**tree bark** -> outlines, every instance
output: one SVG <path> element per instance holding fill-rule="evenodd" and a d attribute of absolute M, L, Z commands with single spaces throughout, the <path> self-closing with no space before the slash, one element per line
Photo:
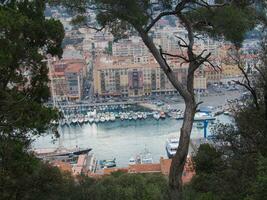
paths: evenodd
<path fill-rule="evenodd" d="M 178 200 L 182 199 L 182 176 L 184 169 L 185 163 L 186 163 L 189 146 L 191 132 L 193 124 L 195 112 L 196 110 L 196 105 L 194 100 L 194 96 L 192 96 L 192 100 L 190 101 L 185 102 L 186 105 L 185 110 L 183 124 L 180 133 L 179 145 L 176 153 L 172 161 L 170 169 L 169 180 L 169 184 L 171 195 L 171 199 L 174 200 Z"/>
<path fill-rule="evenodd" d="M 177 151 L 172 161 L 170 169 L 169 179 L 169 183 L 171 195 L 171 199 L 174 200 L 182 199 L 182 176 L 187 157 L 190 139 L 191 132 L 193 124 L 194 117 L 196 109 L 196 104 L 195 102 L 193 88 L 194 70 L 188 72 L 190 73 L 187 78 L 187 86 L 182 85 L 182 83 L 178 81 L 175 75 L 166 62 L 162 57 L 159 51 L 149 36 L 140 29 L 136 28 L 140 34 L 141 38 L 152 54 L 157 61 L 161 68 L 163 70 L 170 81 L 175 88 L 180 94 L 183 98 L 185 102 L 186 107 L 185 108 L 183 124 L 180 133 L 179 146 Z M 193 63 L 190 63 L 190 69 L 194 69 Z"/>

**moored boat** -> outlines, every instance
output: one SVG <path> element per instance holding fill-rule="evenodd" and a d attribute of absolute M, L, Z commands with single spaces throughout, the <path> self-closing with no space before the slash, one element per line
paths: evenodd
<path fill-rule="evenodd" d="M 160 113 L 160 117 L 161 119 L 165 119 L 166 117 L 165 113 L 162 111 Z"/>
<path fill-rule="evenodd" d="M 172 158 L 175 154 L 178 148 L 179 142 L 178 138 L 174 137 L 170 138 L 168 138 L 166 142 L 166 150 L 168 158 Z"/>
<path fill-rule="evenodd" d="M 101 115 L 99 121 L 103 123 L 103 122 L 107 121 L 106 120 L 105 116 L 102 115 L 102 117 Z"/>
<path fill-rule="evenodd" d="M 154 112 L 156 113 L 153 113 L 153 118 L 157 120 L 161 119 L 160 118 L 160 114 L 158 112 Z"/>
<path fill-rule="evenodd" d="M 86 154 L 93 149 L 91 148 L 80 148 L 70 149 L 62 148 L 59 148 L 55 149 L 34 149 L 34 153 L 35 153 L 37 157 L 42 158 L 56 157 L 65 156 L 77 155 Z"/>
<path fill-rule="evenodd" d="M 200 129 L 204 128 L 204 124 L 202 122 L 198 122 L 196 126 L 196 127 Z"/>

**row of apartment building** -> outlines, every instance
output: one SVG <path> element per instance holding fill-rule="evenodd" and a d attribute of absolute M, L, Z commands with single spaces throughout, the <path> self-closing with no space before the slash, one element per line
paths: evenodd
<path fill-rule="evenodd" d="M 95 95 L 104 96 L 123 96 L 127 97 L 144 96 L 154 94 L 169 94 L 176 93 L 176 90 L 169 81 L 165 74 L 160 68 L 154 59 L 147 59 L 151 61 L 151 62 L 142 63 L 138 62 L 132 62 L 131 57 L 115 57 L 117 56 L 108 57 L 103 55 L 103 56 L 98 58 L 95 63 L 93 75 L 94 79 L 94 91 Z M 180 64 L 173 64 L 171 66 L 175 75 L 178 80 L 184 84 L 186 83 L 187 71 L 187 66 L 185 65 L 181 66 Z M 206 86 L 207 86 L 205 77 L 197 76 L 195 79 L 194 85 L 196 90 L 206 90 Z"/>
<path fill-rule="evenodd" d="M 87 67 L 86 63 L 84 59 L 61 59 L 63 60 L 59 60 L 52 62 L 51 82 L 49 83 L 53 84 L 53 87 L 50 87 L 54 96 L 53 98 L 54 98 L 59 101 L 64 100 L 79 100 L 82 98 L 83 86 L 84 79 L 87 73 Z"/>

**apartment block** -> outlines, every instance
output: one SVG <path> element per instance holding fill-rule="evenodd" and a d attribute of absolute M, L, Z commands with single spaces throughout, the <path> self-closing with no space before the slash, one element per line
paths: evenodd
<path fill-rule="evenodd" d="M 86 63 L 84 59 L 61 59 L 63 60 L 58 60 L 52 63 L 52 71 L 51 76 L 53 77 L 50 77 L 51 81 L 50 87 L 52 91 L 52 93 L 56 99 L 57 100 L 80 100 L 82 96 L 83 82 L 87 72 L 87 68 Z"/>
<path fill-rule="evenodd" d="M 169 81 L 164 72 L 160 69 L 159 65 L 155 62 L 147 63 L 132 63 L 130 59 L 124 59 L 121 57 L 115 57 L 117 56 L 109 57 L 102 56 L 97 59 L 94 68 L 94 92 L 96 96 L 118 96 L 131 97 L 144 96 L 154 94 L 169 94 L 176 93 L 176 90 Z M 173 64 L 171 66 L 178 80 L 185 84 L 187 75 L 187 65 Z M 196 79 L 196 84 L 197 88 L 205 89 L 204 83 L 206 79 Z"/>

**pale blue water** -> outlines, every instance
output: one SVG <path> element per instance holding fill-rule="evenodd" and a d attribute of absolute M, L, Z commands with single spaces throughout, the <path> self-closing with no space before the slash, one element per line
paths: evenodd
<path fill-rule="evenodd" d="M 158 162 L 161 156 L 167 158 L 165 147 L 166 139 L 172 136 L 179 136 L 179 131 L 183 122 L 177 120 L 168 118 L 168 119 L 158 121 L 151 119 L 132 121 L 122 121 L 118 120 L 115 122 L 99 123 L 98 125 L 94 124 L 86 124 L 81 127 L 77 126 L 69 128 L 65 127 L 59 130 L 61 134 L 61 139 L 60 141 L 64 147 L 73 148 L 77 145 L 77 146 L 86 148 L 90 147 L 95 155 L 97 159 L 107 159 L 116 158 L 118 166 L 127 166 L 130 157 L 134 156 L 142 152 L 146 147 L 152 154 L 154 162 Z M 58 147 L 59 142 L 52 143 L 50 135 L 38 138 L 34 144 L 35 147 L 43 148 Z M 193 127 L 191 138 L 203 138 L 204 130 Z M 217 119 L 224 122 L 229 122 L 229 118 L 225 116 L 221 116 Z"/>

